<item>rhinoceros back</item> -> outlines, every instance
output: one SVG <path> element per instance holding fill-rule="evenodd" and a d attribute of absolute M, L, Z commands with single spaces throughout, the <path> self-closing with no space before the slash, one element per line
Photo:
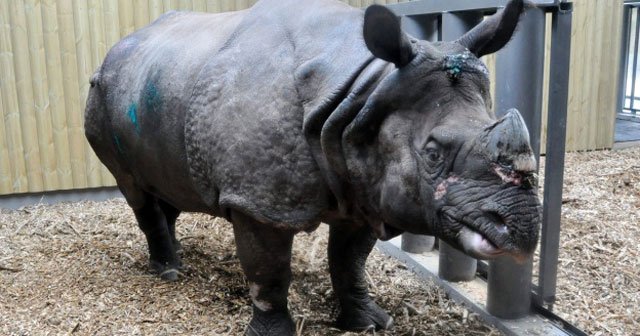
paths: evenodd
<path fill-rule="evenodd" d="M 97 154 L 114 175 L 122 191 L 133 206 L 141 196 L 139 191 L 144 190 L 164 199 L 184 210 L 204 211 L 205 207 L 192 185 L 187 164 L 184 141 L 184 120 L 187 103 L 193 89 L 193 84 L 201 68 L 219 49 L 242 16 L 242 12 L 215 15 L 184 12 L 169 12 L 148 26 L 124 38 L 109 51 L 102 65 L 93 77 L 85 115 L 85 131 L 88 139 Z"/>
<path fill-rule="evenodd" d="M 362 12 L 335 1 L 262 0 L 250 9 L 234 14 L 172 14 L 126 38 L 111 51 L 103 66 L 101 81 L 107 83 L 106 94 L 111 135 L 98 131 L 105 141 L 113 143 L 111 151 L 118 162 L 110 166 L 125 167 L 135 178 L 135 182 L 178 207 L 224 215 L 230 209 L 239 210 L 261 221 L 304 230 L 320 220 L 336 205 L 315 159 L 319 149 L 311 149 L 303 131 L 304 120 L 315 114 L 324 113 L 337 106 L 364 63 L 372 59 L 362 40 Z"/>

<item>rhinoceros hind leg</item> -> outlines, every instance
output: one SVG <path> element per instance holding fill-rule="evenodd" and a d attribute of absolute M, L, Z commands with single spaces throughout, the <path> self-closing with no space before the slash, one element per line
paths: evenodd
<path fill-rule="evenodd" d="M 182 253 L 182 246 L 176 237 L 175 228 L 175 224 L 177 219 L 181 212 L 181 211 L 170 204 L 166 202 L 161 199 L 158 199 L 158 203 L 164 214 L 166 219 L 168 229 L 172 240 L 173 246 L 175 250 L 178 254 Z"/>
<path fill-rule="evenodd" d="M 273 228 L 267 224 L 262 224 L 239 212 L 231 213 L 238 256 L 250 287 L 250 294 L 253 304 L 253 315 L 245 335 L 275 336 L 282 336 L 295 335 L 295 326 L 287 308 L 287 296 L 291 278 L 290 264 L 292 243 L 295 232 Z"/>
<path fill-rule="evenodd" d="M 340 305 L 340 311 L 336 323 L 337 327 L 344 330 L 356 331 L 388 329 L 393 326 L 393 319 L 371 299 L 368 293 L 365 271 L 366 260 L 375 243 L 376 238 L 369 226 L 354 227 L 349 223 L 333 223 L 330 228 L 329 245 L 328 250 L 330 271 L 333 287 Z"/>
<path fill-rule="evenodd" d="M 145 235 L 148 244 L 149 254 L 149 264 L 152 271 L 160 276 L 163 280 L 172 281 L 176 280 L 179 274 L 178 270 L 181 266 L 181 262 L 177 255 L 175 250 L 165 214 L 162 210 L 157 199 L 149 194 L 145 194 L 143 205 L 133 210 L 139 226 Z"/>

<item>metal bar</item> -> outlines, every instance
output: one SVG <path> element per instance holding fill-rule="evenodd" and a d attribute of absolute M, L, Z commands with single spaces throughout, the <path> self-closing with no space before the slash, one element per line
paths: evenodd
<path fill-rule="evenodd" d="M 623 23 L 621 47 L 621 58 L 619 74 L 619 85 L 618 89 L 619 93 L 619 99 L 616 112 L 621 114 L 626 106 L 626 88 L 627 76 L 629 60 L 629 47 L 631 16 L 631 6 L 624 6 L 623 19 Z"/>
<path fill-rule="evenodd" d="M 437 277 L 438 263 L 438 256 L 436 252 L 430 252 L 420 255 L 404 253 L 399 247 L 399 239 L 395 238 L 386 242 L 377 242 L 376 247 L 384 253 L 393 257 L 406 264 L 408 268 L 422 278 L 433 282 L 445 291 L 450 298 L 477 314 L 481 320 L 497 328 L 503 334 L 509 336 L 529 336 L 534 335 L 557 336 L 587 336 L 567 322 L 541 307 L 537 307 L 536 311 L 522 319 L 514 320 L 508 320 L 499 318 L 490 314 L 482 303 L 485 299 L 486 278 L 477 277 L 473 280 L 462 284 L 450 282 Z"/>
<path fill-rule="evenodd" d="M 76 189 L 51 191 L 31 193 L 25 193 L 4 195 L 0 195 L 0 209 L 18 209 L 25 206 L 40 204 L 50 205 L 62 202 L 75 202 L 88 200 L 95 201 L 102 201 L 110 199 L 123 197 L 118 187 L 97 187 L 99 188 Z"/>
<path fill-rule="evenodd" d="M 629 19 L 629 23 L 631 26 L 632 19 L 635 11 L 636 24 L 640 20 L 640 16 L 639 3 L 638 5 L 633 6 L 630 12 Z M 635 103 L 638 98 L 635 93 L 635 88 L 631 93 L 630 106 L 630 110 L 631 114 L 635 116 L 637 113 L 638 109 L 634 109 L 633 107 Z M 637 46 L 636 51 L 633 55 L 633 64 L 637 67 L 638 59 Z M 637 69 L 631 73 L 633 81 L 637 81 L 636 73 Z M 629 27 L 629 38 L 626 43 L 630 43 L 631 35 L 631 30 Z M 636 40 L 640 34 L 636 29 Z M 637 39 L 636 46 L 638 45 Z M 627 74 L 625 71 L 625 75 Z M 625 89 L 626 91 L 626 86 Z"/>
<path fill-rule="evenodd" d="M 438 36 L 438 23 L 439 15 L 419 15 L 417 16 L 406 16 L 401 19 L 402 28 L 407 32 L 417 38 L 430 41 L 436 41 Z M 436 238 L 432 236 L 411 234 L 413 233 L 402 233 L 402 242 L 401 247 L 403 251 L 414 253 L 424 253 L 434 249 Z"/>
<path fill-rule="evenodd" d="M 467 281 L 472 280 L 475 276 L 477 265 L 477 260 L 464 254 L 446 243 L 440 241 L 439 250 L 439 267 L 438 274 L 442 279 L 450 281 Z M 481 12 L 457 12 L 455 13 L 443 13 L 441 17 L 441 41 L 454 41 L 483 20 L 483 16 Z"/>
<path fill-rule="evenodd" d="M 429 41 L 438 41 L 438 16 L 440 15 L 431 14 L 429 15 L 425 15 L 405 16 L 401 17 L 401 23 L 403 30 L 407 32 L 413 36 L 419 39 Z"/>
<path fill-rule="evenodd" d="M 521 19 L 518 30 L 510 43 L 497 54 L 496 85 L 496 111 L 499 116 L 510 108 L 515 107 L 520 111 L 529 129 L 531 144 L 536 156 L 539 157 L 544 63 L 545 13 L 541 8 L 530 8 Z M 511 319 L 523 317 L 530 313 L 531 307 L 531 279 L 532 263 L 531 259 L 523 264 L 518 264 L 509 258 L 501 258 L 489 263 L 489 273 L 487 307 L 490 312 L 498 317 Z"/>
<path fill-rule="evenodd" d="M 428 252 L 433 250 L 435 245 L 435 237 L 433 236 L 413 234 L 406 232 L 402 234 L 402 242 L 401 246 L 402 250 L 408 252 L 418 254 Z"/>
<path fill-rule="evenodd" d="M 640 12 L 636 11 L 636 24 L 634 40 L 635 41 L 633 57 L 633 61 L 631 85 L 631 95 L 635 98 L 636 75 L 637 71 L 638 61 L 638 52 L 639 46 L 638 44 L 640 36 Z M 633 110 L 634 108 L 634 98 L 630 102 L 630 109 Z"/>
<path fill-rule="evenodd" d="M 561 222 L 562 194 L 565 152 L 570 66 L 572 18 L 572 14 L 570 10 L 553 13 L 551 42 L 548 119 L 554 121 L 547 123 L 547 134 L 543 217 L 538 286 L 539 286 L 538 298 L 542 304 L 551 304 L 555 301 L 557 278 L 557 270 Z"/>
<path fill-rule="evenodd" d="M 475 0 L 471 1 L 467 0 L 420 0 L 386 5 L 398 15 L 417 15 L 464 11 L 484 11 L 489 12 L 505 6 L 509 0 Z M 557 0 L 534 0 L 530 2 L 535 3 L 538 8 L 545 8 L 558 7 L 561 1 Z"/>

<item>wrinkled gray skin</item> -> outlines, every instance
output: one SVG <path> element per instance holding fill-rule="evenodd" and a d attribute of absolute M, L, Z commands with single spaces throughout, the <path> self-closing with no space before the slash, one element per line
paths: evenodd
<path fill-rule="evenodd" d="M 475 257 L 488 258 L 503 254 L 526 258 L 536 247 L 540 207 L 532 182 L 536 164 L 529 145 L 527 131 L 517 110 L 498 121 L 491 110 L 487 70 L 477 57 L 497 51 L 509 41 L 523 8 L 523 1 L 516 1 L 454 43 L 432 43 L 416 40 L 401 31 L 398 19 L 384 7 L 372 6 L 365 12 L 334 1 L 262 0 L 249 10 L 223 14 L 169 13 L 114 45 L 92 79 L 85 116 L 86 137 L 99 157 L 111 171 L 148 240 L 151 267 L 165 279 L 175 280 L 180 263 L 174 225 L 180 211 L 196 211 L 224 217 L 233 223 L 237 252 L 249 283 L 254 312 L 247 335 L 293 335 L 294 325 L 287 309 L 292 240 L 297 232 L 314 230 L 321 222 L 330 223 L 329 256 L 331 278 L 340 306 L 337 326 L 351 330 L 390 328 L 393 320 L 368 296 L 363 267 L 376 239 L 388 239 L 404 231 L 435 235 Z"/>

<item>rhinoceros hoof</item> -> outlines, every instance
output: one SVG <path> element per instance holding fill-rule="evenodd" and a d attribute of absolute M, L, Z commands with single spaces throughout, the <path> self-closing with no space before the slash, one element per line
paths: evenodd
<path fill-rule="evenodd" d="M 295 325 L 287 311 L 269 312 L 264 312 L 254 307 L 252 320 L 249 324 L 245 333 L 246 336 L 293 336 L 295 333 Z"/>
<path fill-rule="evenodd" d="M 350 305 L 342 308 L 336 322 L 336 326 L 341 329 L 351 331 L 363 331 L 389 329 L 393 326 L 393 318 L 389 315 L 373 301 L 369 300 L 368 302 L 358 305 Z"/>
<path fill-rule="evenodd" d="M 184 251 L 181 243 L 177 240 L 172 240 L 173 246 L 176 252 L 176 254 L 180 254 L 179 255 L 183 254 L 183 250 Z"/>
<path fill-rule="evenodd" d="M 179 271 L 182 267 L 182 263 L 178 262 L 173 265 L 159 262 L 155 261 L 150 261 L 150 267 L 153 273 L 158 275 L 162 280 L 169 281 L 176 281 L 182 273 Z"/>

